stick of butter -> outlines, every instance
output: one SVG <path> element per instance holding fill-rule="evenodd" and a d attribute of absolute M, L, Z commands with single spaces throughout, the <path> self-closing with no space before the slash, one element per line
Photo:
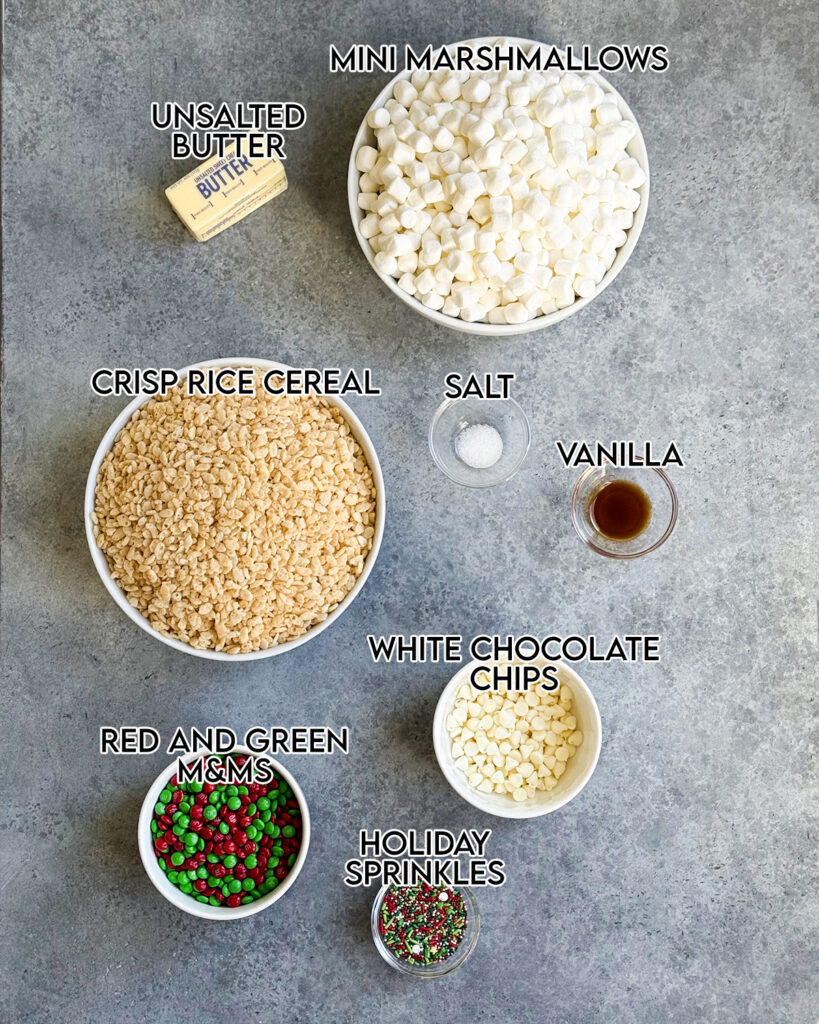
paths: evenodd
<path fill-rule="evenodd" d="M 251 158 L 247 156 L 236 156 L 235 147 L 230 147 L 223 157 L 212 157 L 165 190 L 166 197 L 180 220 L 198 241 L 206 241 L 241 219 L 286 189 L 288 184 L 283 164 L 276 158 Z"/>

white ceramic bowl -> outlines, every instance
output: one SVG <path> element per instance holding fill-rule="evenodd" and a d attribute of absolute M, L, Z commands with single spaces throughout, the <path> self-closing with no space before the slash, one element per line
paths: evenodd
<path fill-rule="evenodd" d="M 418 313 L 440 325 L 469 334 L 497 337 L 517 335 L 533 332 L 559 322 L 579 311 L 604 291 L 622 270 L 635 247 L 646 217 L 649 195 L 649 170 L 646 146 L 636 118 L 622 97 L 601 74 L 593 72 L 586 72 L 602 89 L 616 100 L 622 116 L 634 122 L 637 127 L 636 134 L 627 147 L 628 154 L 637 160 L 646 175 L 646 182 L 637 190 L 642 197 L 624 245 L 618 249 L 614 262 L 592 295 L 586 298 L 577 298 L 572 305 L 546 315 L 541 315 L 522 324 L 508 325 L 495 325 L 484 322 L 468 322 L 428 308 L 421 302 L 398 287 L 396 280 L 379 272 L 374 264 L 374 255 L 368 242 L 361 233 L 360 224 L 366 213 L 358 207 L 358 181 L 360 175 L 355 166 L 355 159 L 359 149 L 364 145 L 375 146 L 375 136 L 365 117 L 355 137 L 348 167 L 348 201 L 353 225 L 357 239 L 372 269 L 395 295 Z M 378 95 L 368 111 L 382 106 L 391 96 L 396 82 L 410 79 L 410 72 L 404 71 L 394 77 Z M 507 43 L 528 47 L 547 45 L 536 41 L 504 36 Z M 460 44 L 493 44 L 495 36 L 449 44 L 445 48 L 449 51 Z"/>
<path fill-rule="evenodd" d="M 110 574 L 106 558 L 95 540 L 92 517 L 94 509 L 96 482 L 101 464 L 121 430 L 139 407 L 149 401 L 151 396 L 141 396 L 131 401 L 116 418 L 100 443 L 91 465 L 85 490 L 84 509 L 86 535 L 94 564 L 106 588 L 122 611 L 143 630 L 159 641 L 179 651 L 207 659 L 226 661 L 248 661 L 279 655 L 300 646 L 316 636 L 338 619 L 361 591 L 376 561 L 383 535 L 385 519 L 385 487 L 379 462 L 374 446 L 359 419 L 343 400 L 329 396 L 326 400 L 340 409 L 362 449 L 372 472 L 377 495 L 375 534 L 372 547 L 361 574 L 350 592 L 333 612 L 323 621 L 298 638 L 266 650 L 232 654 L 213 650 L 200 650 L 179 640 L 165 636 L 153 628 L 145 617 L 129 603 L 125 594 Z M 235 357 L 205 361 L 183 368 L 180 372 L 180 379 L 191 369 L 206 367 L 251 366 L 264 370 L 289 368 L 284 364 L 256 358 Z"/>
<path fill-rule="evenodd" d="M 199 902 L 193 897 L 182 892 L 170 882 L 158 865 L 150 830 L 150 824 L 159 794 L 176 771 L 177 761 L 173 761 L 157 778 L 149 790 L 143 802 L 138 821 L 138 846 L 141 859 L 150 880 L 162 895 L 176 907 L 194 916 L 215 920 L 235 920 L 253 915 L 267 908 L 281 898 L 289 889 L 302 869 L 306 859 L 310 838 L 310 818 L 307 803 L 302 791 L 292 775 L 275 759 L 265 755 L 268 761 L 290 786 L 300 807 L 302 822 L 302 841 L 296 860 L 287 876 L 275 889 L 251 903 L 234 908 L 222 906 L 216 907 Z M 186 764 L 197 760 L 203 756 L 202 752 L 183 758 Z M 247 747 L 237 746 L 233 752 L 254 756 Z"/>
<path fill-rule="evenodd" d="M 566 804 L 580 792 L 593 774 L 600 754 L 602 735 L 600 715 L 595 699 L 585 682 L 568 666 L 561 664 L 558 671 L 559 680 L 571 687 L 574 695 L 572 711 L 584 736 L 583 742 L 574 756 L 569 759 L 565 773 L 551 792 L 539 791 L 529 800 L 517 804 L 507 794 L 483 793 L 471 786 L 461 771 L 455 767 L 446 720 L 455 703 L 458 691 L 464 684 L 468 684 L 472 670 L 486 662 L 472 661 L 460 669 L 446 686 L 439 699 L 433 721 L 433 744 L 438 764 L 451 787 L 465 800 L 480 810 L 500 817 L 521 819 L 541 816 L 556 810 Z M 548 660 L 541 658 L 531 663 L 540 666 L 547 664 Z"/>

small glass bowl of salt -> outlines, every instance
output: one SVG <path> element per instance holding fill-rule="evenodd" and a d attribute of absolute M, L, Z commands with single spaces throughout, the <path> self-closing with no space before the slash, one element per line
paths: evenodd
<path fill-rule="evenodd" d="M 457 483 L 467 487 L 480 488 L 491 486 L 507 481 L 515 475 L 524 461 L 530 445 L 530 429 L 528 419 L 518 403 L 511 399 L 487 399 L 470 397 L 445 400 L 433 416 L 429 432 L 429 447 L 434 460 L 444 474 Z"/>

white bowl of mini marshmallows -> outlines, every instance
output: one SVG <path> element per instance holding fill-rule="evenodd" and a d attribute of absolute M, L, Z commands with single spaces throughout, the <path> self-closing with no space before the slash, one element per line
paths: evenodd
<path fill-rule="evenodd" d="M 395 77 L 376 98 L 355 138 L 348 171 L 348 197 L 355 233 L 371 266 L 397 297 L 434 322 L 468 333 L 491 336 L 513 335 L 538 330 L 568 317 L 600 294 L 622 269 L 635 246 L 645 219 L 649 190 L 648 163 L 644 141 L 629 106 L 600 74 L 565 72 L 404 72 Z M 446 46 L 517 45 L 528 51 L 544 45 L 530 40 L 485 38 Z"/>
<path fill-rule="evenodd" d="M 450 786 L 465 800 L 485 813 L 507 818 L 524 819 L 545 815 L 565 805 L 583 789 L 595 770 L 603 741 L 599 710 L 590 689 L 574 671 L 562 663 L 558 668 L 559 689 L 550 695 L 535 686 L 526 694 L 474 690 L 470 685 L 471 673 L 483 663 L 474 661 L 462 667 L 449 682 L 439 699 L 433 722 L 433 745 L 439 765 Z M 541 658 L 531 663 L 542 667 L 548 662 Z M 558 722 L 557 736 L 550 732 Z"/>

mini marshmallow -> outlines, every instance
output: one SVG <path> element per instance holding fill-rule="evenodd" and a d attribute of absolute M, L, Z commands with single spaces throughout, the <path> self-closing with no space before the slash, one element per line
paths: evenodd
<path fill-rule="evenodd" d="M 535 222 L 541 222 L 550 208 L 550 203 L 538 189 L 530 192 L 524 201 L 522 209 Z"/>
<path fill-rule="evenodd" d="M 512 229 L 512 214 L 505 212 L 493 213 L 489 223 L 491 230 L 498 234 L 504 234 Z"/>
<path fill-rule="evenodd" d="M 411 183 L 415 187 L 419 187 L 430 180 L 430 172 L 426 165 L 419 161 L 415 161 L 405 169 L 405 173 Z"/>
<path fill-rule="evenodd" d="M 591 221 L 586 215 L 581 212 L 572 218 L 569 223 L 570 229 L 575 238 L 580 239 L 585 238 L 591 231 L 593 226 Z"/>
<path fill-rule="evenodd" d="M 517 201 L 521 201 L 528 195 L 530 188 L 526 178 L 523 174 L 517 174 L 510 177 L 510 183 L 508 189 L 509 193 L 513 200 Z"/>
<path fill-rule="evenodd" d="M 494 254 L 503 262 L 514 259 L 520 251 L 520 244 L 510 239 L 502 239 L 494 249 Z"/>
<path fill-rule="evenodd" d="M 600 103 L 595 109 L 595 116 L 597 124 L 602 126 L 614 124 L 621 120 L 620 113 L 616 101 L 612 99 Z"/>
<path fill-rule="evenodd" d="M 533 137 L 533 125 L 531 120 L 528 115 L 523 114 L 514 118 L 514 122 L 516 130 L 516 134 L 518 138 L 525 141 Z"/>
<path fill-rule="evenodd" d="M 368 172 L 374 167 L 378 157 L 378 151 L 373 147 L 365 145 L 360 148 L 356 154 L 355 165 L 356 169 L 362 172 Z"/>
<path fill-rule="evenodd" d="M 500 167 L 504 145 L 500 139 L 492 139 L 487 143 L 476 151 L 474 158 L 479 169 L 484 170 Z"/>
<path fill-rule="evenodd" d="M 428 134 L 420 130 L 415 130 L 406 141 L 409 146 L 418 154 L 424 155 L 430 153 L 434 147 L 431 139 Z"/>
<path fill-rule="evenodd" d="M 397 259 L 393 256 L 379 251 L 374 257 L 373 261 L 376 268 L 379 272 L 387 276 L 392 276 L 397 270 Z"/>
<path fill-rule="evenodd" d="M 456 153 L 450 150 L 439 155 L 438 162 L 441 172 L 447 176 L 459 172 L 461 167 L 461 160 Z"/>
<path fill-rule="evenodd" d="M 397 82 L 393 90 L 393 94 L 397 102 L 408 108 L 414 101 L 418 99 L 418 91 L 410 81 L 402 80 Z"/>
<path fill-rule="evenodd" d="M 419 263 L 419 258 L 418 253 L 414 251 L 410 251 L 403 254 L 397 258 L 398 270 L 401 274 L 408 273 L 414 274 L 417 270 Z"/>
<path fill-rule="evenodd" d="M 479 297 L 479 292 L 475 287 L 467 283 L 457 281 L 452 284 L 450 293 L 453 300 L 462 308 L 477 304 Z"/>
<path fill-rule="evenodd" d="M 395 126 L 395 132 L 397 139 L 407 142 L 412 134 L 416 131 L 415 126 L 411 120 L 408 118 Z"/>
<path fill-rule="evenodd" d="M 400 166 L 392 162 L 388 161 L 380 170 L 380 178 L 382 183 L 387 186 L 394 180 L 403 176 L 403 173 Z"/>
<path fill-rule="evenodd" d="M 440 310 L 444 304 L 444 299 L 438 292 L 433 291 L 425 295 L 420 296 L 422 303 L 427 307 L 434 310 Z"/>
<path fill-rule="evenodd" d="M 409 295 L 414 295 L 416 292 L 415 276 L 411 273 L 404 273 L 398 278 L 397 283 L 399 287 Z"/>
<path fill-rule="evenodd" d="M 510 165 L 516 165 L 526 155 L 527 151 L 526 144 L 521 140 L 516 137 L 508 141 L 502 151 L 502 157 L 505 162 Z"/>
<path fill-rule="evenodd" d="M 470 216 L 478 225 L 483 226 L 489 220 L 491 215 L 490 200 L 489 196 L 484 195 L 478 198 L 473 204 L 470 211 Z"/>
<path fill-rule="evenodd" d="M 485 183 L 486 189 L 491 196 L 497 196 L 503 193 L 509 188 L 510 182 L 510 178 L 508 173 L 502 166 L 485 171 Z"/>
<path fill-rule="evenodd" d="M 449 103 L 454 102 L 461 94 L 461 84 L 454 75 L 440 83 L 438 90 L 442 100 Z"/>
<path fill-rule="evenodd" d="M 407 108 L 393 97 L 385 102 L 385 107 L 389 113 L 392 123 L 396 124 L 408 116 L 408 112 Z"/>
<path fill-rule="evenodd" d="M 399 220 L 394 212 L 389 212 L 379 218 L 379 231 L 383 236 L 387 236 L 399 231 L 401 226 Z"/>
<path fill-rule="evenodd" d="M 476 76 L 471 76 L 463 85 L 460 90 L 462 96 L 471 103 L 482 104 L 488 99 L 491 91 L 490 84 L 483 78 Z"/>
<path fill-rule="evenodd" d="M 530 231 L 536 226 L 536 221 L 522 208 L 515 211 L 512 218 L 513 228 L 519 232 L 525 232 Z"/>
<path fill-rule="evenodd" d="M 524 305 L 519 302 L 514 302 L 504 306 L 504 319 L 507 324 L 521 324 L 527 321 L 530 317 L 529 312 Z"/>
<path fill-rule="evenodd" d="M 487 143 L 495 135 L 493 126 L 488 120 L 481 118 L 473 125 L 471 125 L 466 134 L 469 141 L 477 146 L 481 146 Z"/>
<path fill-rule="evenodd" d="M 442 176 L 440 165 L 440 156 L 442 155 L 435 151 L 423 155 L 421 159 L 422 161 L 429 171 L 431 177 L 438 177 Z"/>
<path fill-rule="evenodd" d="M 431 292 L 436 282 L 435 277 L 431 269 L 427 268 L 415 277 L 415 283 L 416 291 L 425 294 Z"/>
<path fill-rule="evenodd" d="M 372 174 L 366 172 L 361 174 L 359 181 L 360 194 L 369 194 L 376 193 L 378 189 L 378 183 Z"/>
<path fill-rule="evenodd" d="M 437 85 L 434 81 L 430 80 L 426 84 L 422 89 L 419 94 L 420 99 L 429 104 L 441 101 L 442 97 Z"/>
<path fill-rule="evenodd" d="M 446 259 L 446 265 L 453 273 L 456 277 L 472 269 L 472 258 L 470 254 L 455 249 L 449 253 Z"/>
<path fill-rule="evenodd" d="M 487 229 L 478 232 L 476 236 L 476 249 L 478 252 L 487 253 L 493 252 L 498 241 L 498 236 L 494 231 Z"/>
<path fill-rule="evenodd" d="M 471 210 L 473 204 L 473 200 L 471 196 L 464 195 L 458 192 L 452 200 L 453 219 L 457 214 L 461 219 L 459 223 L 464 223 Z"/>
<path fill-rule="evenodd" d="M 425 203 L 432 204 L 439 202 L 444 199 L 445 195 L 443 187 L 440 180 L 436 179 L 431 179 L 420 187 L 419 191 Z"/>
<path fill-rule="evenodd" d="M 495 124 L 495 132 L 497 137 L 502 141 L 507 143 L 516 139 L 516 134 L 514 121 L 506 115 Z"/>
<path fill-rule="evenodd" d="M 481 274 L 488 279 L 495 278 L 499 272 L 502 264 L 493 251 L 484 251 L 475 260 L 475 265 Z"/>
<path fill-rule="evenodd" d="M 366 120 L 369 127 L 374 130 L 386 127 L 390 122 L 389 112 L 384 108 L 380 108 L 369 111 Z"/>
<path fill-rule="evenodd" d="M 510 105 L 520 107 L 526 107 L 530 101 L 530 91 L 528 85 L 522 84 L 515 84 L 510 86 L 507 96 Z"/>
<path fill-rule="evenodd" d="M 524 252 L 528 254 L 537 255 L 543 251 L 543 247 L 540 234 L 536 230 L 522 233 L 520 241 Z"/>
<path fill-rule="evenodd" d="M 484 184 L 477 172 L 468 172 L 460 177 L 458 184 L 458 190 L 464 195 L 473 198 L 477 198 L 484 190 Z"/>
<path fill-rule="evenodd" d="M 386 189 L 387 193 L 397 200 L 398 204 L 403 204 L 406 200 L 410 193 L 411 189 L 410 183 L 402 177 L 393 180 Z"/>
<path fill-rule="evenodd" d="M 562 250 L 569 242 L 573 236 L 569 227 L 565 224 L 561 224 L 550 231 L 548 238 L 550 244 L 549 248 L 553 249 Z"/>
<path fill-rule="evenodd" d="M 397 136 L 394 125 L 390 124 L 387 127 L 378 129 L 375 133 L 379 149 L 385 154 L 387 150 L 396 140 Z"/>
<path fill-rule="evenodd" d="M 534 288 L 520 297 L 520 302 L 529 314 L 536 314 L 546 297 L 544 293 L 536 288 Z"/>
<path fill-rule="evenodd" d="M 406 199 L 405 204 L 414 210 L 420 215 L 424 210 L 426 205 L 419 188 L 413 188 L 410 192 Z"/>
<path fill-rule="evenodd" d="M 400 166 L 411 164 L 415 159 L 415 151 L 407 144 L 397 139 L 389 144 L 385 151 L 386 155 L 391 162 Z"/>
<path fill-rule="evenodd" d="M 359 224 L 359 230 L 364 238 L 370 239 L 379 233 L 380 229 L 379 225 L 380 219 L 375 213 L 370 213 L 361 220 Z"/>
<path fill-rule="evenodd" d="M 464 226 L 456 230 L 456 239 L 457 247 L 465 252 L 474 252 L 476 245 L 476 228 L 474 222 L 467 222 Z"/>
<path fill-rule="evenodd" d="M 569 278 L 574 278 L 578 272 L 578 266 L 576 262 L 572 260 L 562 258 L 556 260 L 554 264 L 554 272 L 555 276 L 561 276 Z"/>
<path fill-rule="evenodd" d="M 435 130 L 431 136 L 430 143 L 434 148 L 442 152 L 448 152 L 454 141 L 454 135 L 446 126 L 440 125 Z"/>
<path fill-rule="evenodd" d="M 550 281 L 547 287 L 547 295 L 555 299 L 559 303 L 573 300 L 574 292 L 571 279 L 565 277 L 561 277 L 556 275 Z"/>
<path fill-rule="evenodd" d="M 521 273 L 533 275 L 538 267 L 538 263 L 537 256 L 531 253 L 523 251 L 517 254 L 514 258 L 513 263 L 515 268 Z"/>

